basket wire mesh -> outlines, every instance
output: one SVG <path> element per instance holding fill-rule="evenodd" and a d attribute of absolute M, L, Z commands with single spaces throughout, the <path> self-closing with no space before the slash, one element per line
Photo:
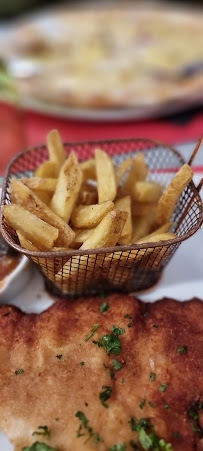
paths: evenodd
<path fill-rule="evenodd" d="M 122 292 L 135 292 L 150 288 L 158 281 L 163 270 L 181 243 L 199 229 L 203 220 L 203 208 L 201 199 L 192 181 L 184 190 L 177 204 L 172 217 L 173 225 L 171 231 L 178 235 L 175 239 L 158 243 L 136 244 L 125 246 L 116 246 L 112 248 L 106 248 L 58 252 L 36 252 L 25 249 L 20 246 L 16 233 L 1 214 L 1 227 L 3 236 L 10 245 L 20 252 L 28 256 L 38 267 L 45 279 L 48 289 L 54 294 L 59 296 L 68 297 L 117 291 Z M 139 151 L 144 153 L 149 169 L 149 180 L 153 180 L 166 187 L 180 167 L 185 163 L 180 154 L 174 149 L 152 140 L 142 139 L 130 139 L 126 140 L 94 141 L 89 142 L 69 143 L 64 144 L 67 156 L 73 149 L 81 162 L 93 157 L 95 148 L 100 148 L 110 154 L 116 166 L 125 159 L 135 156 Z M 11 177 L 19 178 L 32 176 L 35 169 L 44 161 L 48 159 L 48 151 L 46 145 L 42 145 L 23 151 L 13 159 L 7 169 L 2 194 L 2 205 L 10 203 L 9 188 Z M 190 160 L 190 165 L 197 151 L 197 146 Z"/>

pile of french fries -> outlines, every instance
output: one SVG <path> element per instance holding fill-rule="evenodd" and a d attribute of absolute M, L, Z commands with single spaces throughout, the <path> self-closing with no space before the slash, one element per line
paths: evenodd
<path fill-rule="evenodd" d="M 21 246 L 26 249 L 40 252 L 69 251 L 78 249 L 83 250 L 111 247 L 118 245 L 138 244 L 163 241 L 175 238 L 175 234 L 170 232 L 172 225 L 170 219 L 181 193 L 194 176 L 190 167 L 185 163 L 165 190 L 160 184 L 147 179 L 149 171 L 143 153 L 137 153 L 135 157 L 126 159 L 119 165 L 115 166 L 113 161 L 107 153 L 100 149 L 95 149 L 94 157 L 83 162 L 79 162 L 75 153 L 71 152 L 67 158 L 59 133 L 53 129 L 47 136 L 47 144 L 49 155 L 49 160 L 42 163 L 31 178 L 11 178 L 10 189 L 10 197 L 11 203 L 2 207 L 4 218 L 16 232 Z M 50 278 L 59 284 L 64 283 L 69 286 L 70 280 L 78 280 L 91 279 L 93 273 L 102 271 L 103 276 L 115 272 L 115 266 L 112 261 L 116 262 L 116 268 L 121 267 L 123 275 L 123 267 L 129 259 L 129 252 L 116 251 L 106 257 L 93 254 L 80 256 L 68 257 L 63 266 L 53 264 L 50 268 Z M 141 259 L 145 253 L 146 249 L 130 251 L 130 259 L 136 258 Z M 46 257 L 38 259 L 38 263 L 45 266 Z M 157 255 L 161 249 L 157 247 Z M 150 254 L 150 247 L 146 250 Z"/>

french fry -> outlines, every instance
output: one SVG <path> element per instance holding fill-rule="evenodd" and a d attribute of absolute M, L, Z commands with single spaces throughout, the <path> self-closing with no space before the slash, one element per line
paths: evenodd
<path fill-rule="evenodd" d="M 108 247 L 115 246 L 119 239 L 121 235 L 127 219 L 128 215 L 127 211 L 123 211 L 116 209 L 107 214 L 102 220 L 99 224 L 94 230 L 90 237 L 84 242 L 80 249 L 82 250 L 87 249 L 93 249 L 103 247 Z"/>
<path fill-rule="evenodd" d="M 133 158 L 129 158 L 120 163 L 120 165 L 115 168 L 115 173 L 117 188 L 121 182 L 124 175 L 129 168 L 132 164 L 133 162 Z"/>
<path fill-rule="evenodd" d="M 68 223 L 70 219 L 72 213 L 77 201 L 82 181 L 82 172 L 79 165 L 77 158 L 73 151 L 70 155 L 62 167 L 59 175 L 57 184 L 56 189 L 51 202 L 50 206 L 53 211 L 66 222 Z"/>
<path fill-rule="evenodd" d="M 86 205 L 90 205 L 98 203 L 98 196 L 97 187 L 86 181 L 82 183 L 79 195 L 78 202 L 79 204 Z"/>
<path fill-rule="evenodd" d="M 44 178 L 36 177 L 33 177 L 29 178 L 21 178 L 20 180 L 33 191 L 41 191 L 53 194 L 56 188 L 57 180 L 58 179 L 52 178 Z"/>
<path fill-rule="evenodd" d="M 34 193 L 42 202 L 48 206 L 50 205 L 51 200 L 52 196 L 48 193 L 47 193 L 44 191 L 35 191 Z"/>
<path fill-rule="evenodd" d="M 131 193 L 134 200 L 141 203 L 141 202 L 156 203 L 160 198 L 163 190 L 161 185 L 158 183 L 151 181 L 137 181 L 132 187 Z"/>
<path fill-rule="evenodd" d="M 31 242 L 31 241 L 27 239 L 23 233 L 18 230 L 16 230 L 17 235 L 20 243 L 22 247 L 26 249 L 31 251 L 42 252 L 42 249 L 39 248 L 32 243 Z M 43 263 L 44 261 L 46 259 L 43 259 Z"/>
<path fill-rule="evenodd" d="M 133 201 L 131 206 L 132 216 L 138 217 L 140 216 L 144 216 L 150 214 L 156 213 L 157 207 L 157 203 L 145 202 L 137 202 Z"/>
<path fill-rule="evenodd" d="M 96 166 L 95 159 L 90 159 L 85 161 L 81 163 L 80 162 L 80 167 L 82 171 L 83 177 L 83 181 L 90 179 L 91 180 L 96 180 Z"/>
<path fill-rule="evenodd" d="M 93 228 L 83 229 L 73 229 L 75 233 L 75 237 L 73 242 L 71 243 L 74 244 L 80 244 L 80 245 L 90 237 L 94 230 L 94 226 Z"/>
<path fill-rule="evenodd" d="M 115 201 L 115 208 L 117 208 L 123 211 L 124 211 L 128 212 L 128 216 L 124 227 L 121 235 L 118 241 L 119 244 L 129 244 L 131 243 L 132 233 L 132 225 L 131 206 L 131 199 L 129 195 L 126 196 L 121 198 Z"/>
<path fill-rule="evenodd" d="M 161 234 L 166 233 L 169 231 L 173 224 L 173 222 L 169 222 L 167 223 L 155 230 L 150 234 L 137 241 L 138 245 L 139 243 L 148 242 L 150 238 L 153 242 L 153 237 L 157 237 L 156 236 Z"/>
<path fill-rule="evenodd" d="M 192 179 L 193 175 L 192 169 L 188 164 L 184 164 L 172 180 L 165 190 L 160 199 L 158 204 L 156 218 L 156 223 L 158 227 L 165 223 L 169 221 L 171 217 L 181 194 L 186 187 Z"/>
<path fill-rule="evenodd" d="M 50 161 L 55 163 L 57 167 L 57 170 L 58 174 L 65 161 L 66 157 L 63 143 L 62 142 L 59 134 L 57 130 L 53 130 L 48 133 L 47 138 L 47 144 L 49 155 Z"/>
<path fill-rule="evenodd" d="M 79 228 L 84 228 L 93 227 L 97 225 L 103 218 L 106 214 L 112 210 L 113 210 L 114 206 L 113 202 L 109 201 L 103 202 L 105 203 L 86 206 L 82 206 L 80 205 L 76 208 L 74 210 L 71 216 L 71 223 L 74 227 Z"/>
<path fill-rule="evenodd" d="M 56 178 L 58 174 L 58 168 L 56 163 L 48 160 L 48 161 L 43 162 L 35 171 L 34 174 L 35 177 L 44 178 Z"/>
<path fill-rule="evenodd" d="M 134 159 L 132 164 L 128 175 L 122 187 L 122 193 L 125 194 L 131 194 L 131 192 L 132 188 L 137 181 L 143 181 L 146 179 L 148 172 L 148 168 L 145 159 L 144 155 L 142 153 L 138 153 L 136 157 Z"/>
<path fill-rule="evenodd" d="M 132 222 L 133 226 L 132 237 L 131 243 L 135 243 L 140 239 L 145 236 L 149 234 L 152 228 L 152 226 L 154 222 L 154 218 L 155 218 L 154 214 L 149 214 L 147 215 L 138 217 L 134 217 Z"/>
<path fill-rule="evenodd" d="M 59 235 L 55 245 L 60 246 L 68 247 L 75 237 L 74 233 L 67 223 L 66 223 L 59 217 L 45 204 L 26 186 L 19 180 L 12 178 L 10 185 L 10 192 L 11 202 L 20 205 L 42 220 L 49 224 L 58 229 Z"/>
<path fill-rule="evenodd" d="M 109 155 L 105 152 L 99 149 L 96 149 L 95 152 L 96 166 L 96 170 L 98 186 L 98 194 L 99 204 L 100 204 L 106 201 L 112 201 L 115 199 L 117 191 L 115 172 L 113 162 Z"/>
<path fill-rule="evenodd" d="M 14 229 L 19 231 L 29 240 L 36 246 L 43 250 L 47 250 L 53 247 L 54 243 L 57 239 L 59 233 L 57 229 L 49 224 L 43 221 L 19 205 L 4 205 L 2 208 L 3 214 L 8 222 Z"/>

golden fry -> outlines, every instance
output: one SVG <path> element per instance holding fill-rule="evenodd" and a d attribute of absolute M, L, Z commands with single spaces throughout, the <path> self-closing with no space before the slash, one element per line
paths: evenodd
<path fill-rule="evenodd" d="M 51 209 L 66 222 L 68 223 L 70 219 L 72 213 L 77 201 L 82 181 L 82 172 L 79 165 L 77 158 L 74 152 L 72 152 L 62 167 L 58 179 L 57 186 L 50 205 Z"/>
<path fill-rule="evenodd" d="M 159 235 L 163 233 L 167 233 L 169 231 L 173 224 L 173 222 L 169 222 L 167 223 L 155 230 L 150 234 L 144 237 L 140 240 L 137 241 L 138 245 L 140 243 L 149 241 L 150 238 L 151 240 L 155 236 Z"/>
<path fill-rule="evenodd" d="M 58 168 L 56 163 L 48 160 L 48 161 L 43 162 L 35 171 L 34 174 L 35 177 L 46 178 L 56 178 L 58 174 Z"/>
<path fill-rule="evenodd" d="M 156 223 L 158 227 L 165 223 L 169 221 L 171 217 L 181 194 L 186 187 L 192 179 L 193 175 L 192 169 L 189 165 L 185 164 L 180 169 L 165 190 L 160 199 L 158 205 L 156 217 Z"/>
<path fill-rule="evenodd" d="M 131 243 L 132 235 L 132 225 L 131 206 L 131 199 L 129 195 L 126 196 L 121 198 L 115 201 L 115 208 L 117 208 L 128 213 L 128 216 L 124 227 L 121 235 L 118 241 L 119 244 L 129 244 Z"/>
<path fill-rule="evenodd" d="M 96 149 L 95 152 L 96 166 L 96 170 L 98 186 L 98 194 L 99 204 L 100 204 L 106 201 L 112 201 L 115 199 L 117 191 L 116 181 L 115 174 L 114 165 L 112 160 L 108 154 L 102 150 Z"/>
<path fill-rule="evenodd" d="M 96 166 L 95 159 L 90 159 L 85 161 L 81 163 L 80 162 L 80 167 L 82 171 L 83 177 L 83 181 L 90 179 L 91 180 L 96 180 Z"/>
<path fill-rule="evenodd" d="M 140 239 L 145 236 L 149 234 L 152 228 L 154 221 L 154 214 L 149 214 L 147 215 L 138 217 L 134 217 L 132 222 L 133 224 L 132 239 L 132 243 L 135 243 Z"/>
<path fill-rule="evenodd" d="M 126 222 L 128 216 L 127 212 L 116 209 L 107 214 L 102 220 L 99 224 L 94 230 L 90 237 L 84 242 L 80 249 L 82 250 L 87 249 L 92 249 L 104 247 L 110 247 L 116 245 L 121 235 Z"/>
<path fill-rule="evenodd" d="M 14 205 L 4 205 L 2 208 L 3 213 L 7 221 L 14 229 L 19 231 L 29 240 L 36 246 L 44 250 L 47 250 L 53 247 L 54 243 L 57 239 L 59 234 L 57 229 L 49 224 L 43 221 L 19 205 L 12 204 Z"/>
<path fill-rule="evenodd" d="M 98 203 L 98 196 L 97 187 L 86 181 L 87 182 L 82 183 L 78 199 L 78 203 L 84 205 L 90 205 Z"/>
<path fill-rule="evenodd" d="M 131 207 L 132 212 L 132 216 L 138 217 L 140 216 L 144 216 L 150 214 L 156 213 L 157 207 L 157 203 L 145 202 L 137 202 L 133 201 Z"/>
<path fill-rule="evenodd" d="M 134 159 L 128 175 L 123 186 L 122 185 L 122 190 L 123 194 L 130 194 L 133 186 L 134 186 L 137 181 L 143 181 L 146 179 L 148 172 L 148 168 L 146 163 L 144 154 L 140 153 L 138 153 L 136 157 Z"/>
<path fill-rule="evenodd" d="M 128 158 L 120 163 L 115 169 L 115 174 L 117 187 L 121 182 L 123 177 L 126 172 L 132 164 L 133 162 L 133 158 Z"/>
<path fill-rule="evenodd" d="M 20 180 L 33 191 L 41 191 L 53 194 L 56 188 L 57 180 L 58 179 L 52 178 L 44 178 L 36 177 L 33 177 L 29 178 L 21 178 Z"/>
<path fill-rule="evenodd" d="M 47 146 L 48 148 L 50 161 L 55 163 L 57 167 L 58 174 L 65 161 L 66 157 L 63 143 L 62 142 L 59 134 L 57 130 L 53 130 L 48 133 L 47 138 Z"/>
<path fill-rule="evenodd" d="M 158 183 L 151 181 L 139 181 L 134 184 L 132 188 L 132 196 L 134 200 L 141 203 L 142 202 L 155 203 L 159 200 L 163 190 L 161 185 Z"/>
<path fill-rule="evenodd" d="M 84 228 L 93 227 L 97 225 L 109 211 L 113 210 L 114 206 L 113 202 L 108 201 L 104 202 L 105 203 L 86 206 L 81 206 L 81 205 L 74 209 L 74 210 L 71 217 L 71 223 L 74 227 L 79 228 Z"/>
<path fill-rule="evenodd" d="M 26 186 L 19 180 L 12 178 L 10 185 L 10 192 L 11 202 L 18 204 L 25 208 L 40 219 L 57 228 L 59 232 L 59 236 L 56 243 L 57 246 L 61 246 L 68 247 L 71 242 L 73 241 L 75 234 L 66 222 L 65 222 L 58 216 L 45 204 Z"/>
<path fill-rule="evenodd" d="M 72 245 L 75 244 L 80 244 L 80 245 L 90 237 L 93 232 L 95 228 L 93 227 L 94 228 L 80 229 L 73 229 L 75 233 L 75 237 L 73 243 L 72 241 Z"/>

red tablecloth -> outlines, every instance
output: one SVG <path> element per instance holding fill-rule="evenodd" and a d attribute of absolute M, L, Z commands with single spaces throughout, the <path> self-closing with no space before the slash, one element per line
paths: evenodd
<path fill-rule="evenodd" d="M 199 109 L 182 114 L 178 114 L 164 118 L 138 121 L 134 120 L 122 122 L 95 122 L 57 118 L 28 111 L 24 112 L 23 117 L 17 117 L 16 112 L 6 105 L 2 105 L 0 109 L 0 175 L 4 174 L 6 166 L 12 157 L 18 152 L 24 148 L 44 143 L 48 132 L 54 128 L 58 129 L 64 141 L 76 141 L 100 139 L 127 138 L 135 138 L 139 137 L 156 139 L 167 144 L 179 143 L 198 140 L 203 132 L 203 109 Z"/>

